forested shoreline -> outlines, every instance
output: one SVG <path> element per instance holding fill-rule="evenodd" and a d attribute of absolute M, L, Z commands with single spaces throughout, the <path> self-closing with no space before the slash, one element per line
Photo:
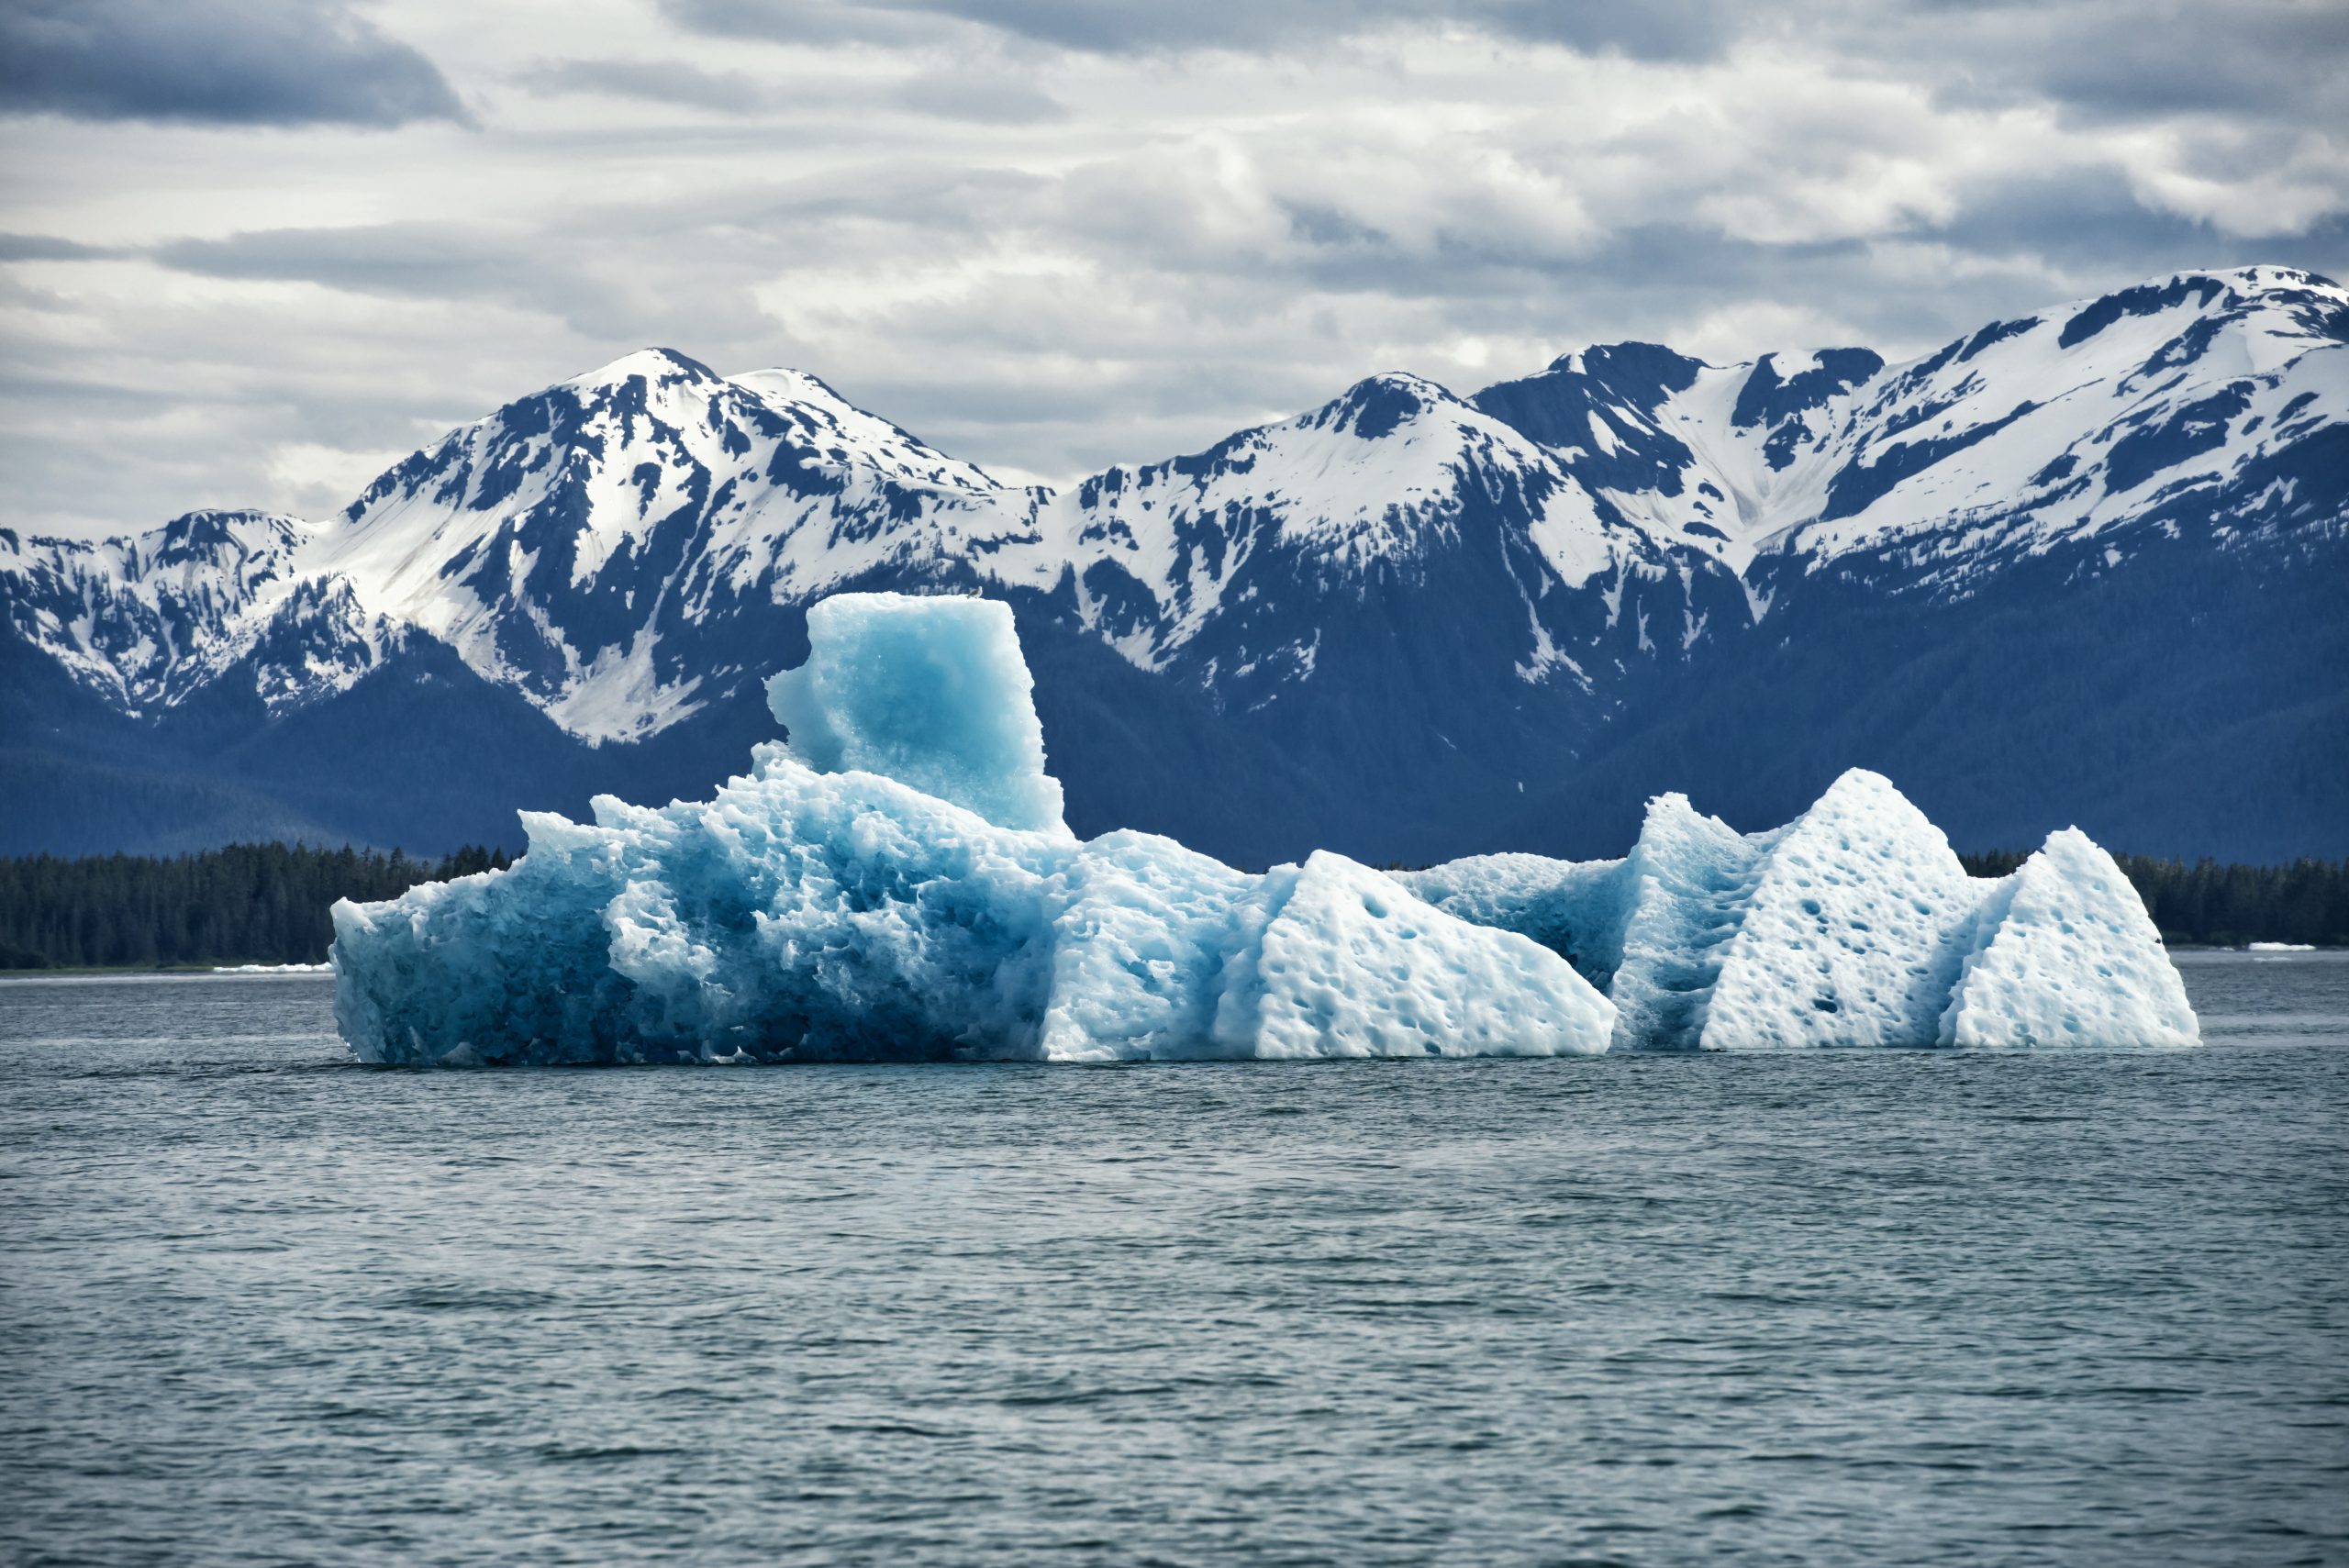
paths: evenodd
<path fill-rule="evenodd" d="M 412 859 L 403 853 L 273 844 L 240 845 L 174 857 L 0 858 L 0 970 L 161 967 L 323 962 L 333 937 L 328 911 L 338 897 L 367 901 L 392 898 L 417 884 L 506 866 L 507 854 L 472 846 L 438 860 Z M 2171 944 L 2238 946 L 2257 940 L 2349 947 L 2349 862 L 2304 860 L 2279 866 L 2232 865 L 2116 856 Z M 2026 858 L 2020 852 L 1998 851 L 1960 857 L 1975 876 L 2004 876 Z"/>
<path fill-rule="evenodd" d="M 114 855 L 72 859 L 49 856 L 0 858 L 0 970 L 69 968 L 155 968 L 213 964 L 320 962 L 333 939 L 328 909 L 339 897 L 365 901 L 393 898 L 415 885 L 507 865 L 506 852 L 469 846 L 439 860 L 411 859 L 403 853 L 266 843 L 239 845 L 168 858 Z"/>
<path fill-rule="evenodd" d="M 2165 942 L 2171 945 L 2242 946 L 2257 940 L 2349 947 L 2349 862 L 2303 859 L 2275 866 L 2223 864 L 2207 859 L 2194 862 L 2123 854 L 2113 857 L 2139 893 Z M 1978 877 L 2005 876 L 2028 857 L 2015 851 L 1960 855 L 1968 873 Z"/>

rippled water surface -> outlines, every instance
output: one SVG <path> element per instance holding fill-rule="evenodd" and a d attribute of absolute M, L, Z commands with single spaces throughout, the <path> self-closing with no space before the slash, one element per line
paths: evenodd
<path fill-rule="evenodd" d="M 995 1066 L 416 1073 L 355 1068 L 331 1036 L 327 979 L 233 977 L 0 984 L 0 1560 L 32 1562 L 1682 1563 L 2341 1562 L 2349 1536 L 2349 958 L 2182 954 L 2211 1048 L 2171 1056 L 1880 1054 L 1062 1069 Z"/>

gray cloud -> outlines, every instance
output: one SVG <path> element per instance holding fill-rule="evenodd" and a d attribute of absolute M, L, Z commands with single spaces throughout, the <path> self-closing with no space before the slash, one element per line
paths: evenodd
<path fill-rule="evenodd" d="M 72 118 L 289 126 L 334 123 L 389 127 L 423 119 L 464 120 L 465 114 L 449 84 L 430 61 L 332 0 L 207 0 L 200 6 L 179 0 L 13 0 L 0 10 L 0 112 L 56 114 Z"/>
<path fill-rule="evenodd" d="M 723 38 L 753 39 L 796 44 L 863 43 L 915 45 L 936 39 L 939 15 L 921 6 L 870 4 L 863 0 L 657 0 L 662 15 L 690 31 Z"/>
<path fill-rule="evenodd" d="M 295 228 L 242 232 L 219 239 L 180 239 L 153 248 L 151 258 L 173 271 L 226 280 L 310 284 L 351 293 L 406 300 L 478 300 L 543 311 L 586 322 L 626 317 L 630 306 L 617 290 L 545 253 L 547 247 L 529 237 L 489 234 L 479 229 L 428 221 L 327 228 Z"/>
<path fill-rule="evenodd" d="M 2043 98 L 2086 118 L 2133 123 L 2176 115 L 2243 115 L 2264 119 L 2325 113 L 2334 126 L 2349 114 L 2349 7 L 2295 0 L 2232 0 L 2221 13 L 2187 0 L 2066 0 L 2061 5 L 2021 0 L 1971 0 L 1965 4 L 1925 5 L 1898 17 L 1879 18 L 1870 48 L 1854 39 L 1844 47 L 1889 61 L 1934 62 L 1940 89 L 1953 102 L 2022 103 Z"/>
<path fill-rule="evenodd" d="M 1952 102 L 2054 102 L 2085 117 L 2130 120 L 2188 112 L 2349 115 L 2349 7 L 2295 0 L 2232 0 L 2221 16 L 2191 0 L 1891 0 L 1858 6 L 1830 0 L 1767 8 L 1720 0 L 1254 0 L 1254 4 L 1170 5 L 1161 0 L 658 0 L 664 14 L 687 29 L 715 36 L 807 44 L 853 41 L 904 48 L 936 40 L 946 25 L 1047 47 L 1104 55 L 1327 46 L 1380 30 L 1439 22 L 1510 42 L 1541 43 L 1642 61 L 1716 61 L 1741 41 L 1756 38 L 1845 60 L 1857 69 L 1926 78 Z"/>
<path fill-rule="evenodd" d="M 1065 118 L 1067 111 L 1062 104 L 1026 83 L 1000 75 L 953 71 L 926 72 L 901 84 L 894 97 L 896 104 L 920 114 L 996 125 L 1029 125 Z"/>
<path fill-rule="evenodd" d="M 103 260 L 122 254 L 118 248 L 91 245 L 57 236 L 33 234 L 0 233 L 0 262 L 36 261 Z"/>
<path fill-rule="evenodd" d="M 729 114 L 750 114 L 773 104 L 773 95 L 752 77 L 738 72 L 707 72 L 681 61 L 569 60 L 540 63 L 520 73 L 518 79 L 528 90 L 540 95 L 590 93 Z"/>
<path fill-rule="evenodd" d="M 1429 20 L 1437 13 L 1415 0 L 1261 0 L 1241 5 L 1170 5 L 1162 0 L 661 0 L 663 10 L 687 28 L 714 34 L 805 42 L 843 39 L 899 43 L 917 36 L 921 23 L 948 19 L 969 23 L 1049 46 L 1101 54 L 1267 48 L 1305 39 L 1335 39 L 1376 28 Z M 1458 0 L 1440 12 L 1443 19 L 1518 39 L 1538 39 L 1647 60 L 1712 58 L 1742 28 L 1751 10 L 1722 0 L 1648 0 L 1631 6 L 1613 0 Z"/>

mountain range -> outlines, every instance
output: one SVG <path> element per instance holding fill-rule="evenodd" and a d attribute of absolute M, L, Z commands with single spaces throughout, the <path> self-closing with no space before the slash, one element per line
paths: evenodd
<path fill-rule="evenodd" d="M 589 795 L 700 795 L 773 731 L 762 684 L 806 654 L 806 607 L 846 588 L 983 593 L 1014 607 L 1074 828 L 1143 827 L 1252 866 L 1328 846 L 1370 861 L 1415 862 L 1504 847 L 1583 856 L 1621 852 L 1650 794 L 1675 789 L 1746 829 L 1789 818 L 1848 766 L 1885 772 L 1964 848 L 2030 845 L 2067 823 L 2132 851 L 2252 860 L 2349 851 L 2349 292 L 2305 271 L 2260 267 L 2176 275 L 1983 327 L 1905 363 L 1847 347 L 1715 365 L 1648 343 L 1594 346 L 1466 396 L 1409 373 L 1375 374 L 1311 411 L 1165 461 L 1111 467 L 1062 491 L 1003 484 L 791 370 L 722 376 L 678 352 L 651 349 L 517 400 L 395 464 L 332 519 L 207 510 L 102 543 L 0 533 L 0 852 L 168 851 L 254 837 L 443 848 L 518 841 L 517 808 L 583 809 Z"/>

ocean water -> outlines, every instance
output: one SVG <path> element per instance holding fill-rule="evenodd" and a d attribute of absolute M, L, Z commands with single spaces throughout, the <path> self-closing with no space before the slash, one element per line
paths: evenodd
<path fill-rule="evenodd" d="M 1865 1054 L 1467 1062 L 401 1073 L 351 1066 L 330 1032 L 328 980 L 247 976 L 0 984 L 0 1559 L 14 1563 L 2319 1563 L 2349 1555 L 2349 957 L 2180 954 L 2210 1048 L 2172 1055 Z"/>

